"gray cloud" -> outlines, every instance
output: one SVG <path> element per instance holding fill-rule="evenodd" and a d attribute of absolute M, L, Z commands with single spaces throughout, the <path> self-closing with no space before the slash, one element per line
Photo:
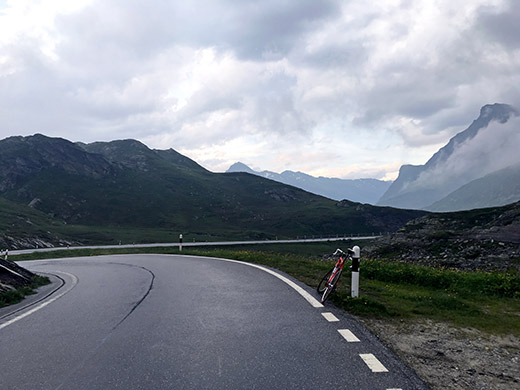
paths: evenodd
<path fill-rule="evenodd" d="M 294 1 L 260 0 L 245 2 L 230 0 L 223 2 L 212 2 L 213 12 L 202 12 L 202 23 L 198 25 L 199 28 L 207 24 L 209 28 L 200 29 L 195 33 L 185 37 L 187 41 L 196 45 L 209 45 L 235 52 L 239 58 L 259 60 L 263 58 L 271 59 L 286 56 L 306 33 L 319 28 L 338 12 L 337 3 L 332 1 L 318 2 L 308 0 L 293 2 Z"/>
<path fill-rule="evenodd" d="M 82 45 L 91 45 L 98 48 L 102 55 L 110 52 L 128 57 L 148 57 L 156 52 L 174 44 L 186 45 L 194 47 L 214 47 L 223 51 L 232 51 L 241 59 L 261 60 L 265 57 L 284 57 L 305 34 L 318 28 L 330 18 L 335 16 L 338 11 L 337 3 L 332 1 L 317 2 L 310 0 L 291 1 L 259 0 L 245 2 L 232 0 L 220 1 L 214 0 L 204 1 L 176 2 L 161 0 L 155 1 L 151 4 L 138 1 L 117 0 L 108 2 L 100 0 L 77 16 L 64 18 L 60 21 L 61 27 L 81 37 Z M 82 58 L 84 51 L 73 42 L 71 49 Z"/>
<path fill-rule="evenodd" d="M 437 138 L 429 136 L 446 131 L 445 137 L 449 137 L 459 131 L 473 119 L 471 113 L 478 112 L 478 108 L 485 103 L 504 101 L 517 105 L 520 95 L 516 87 L 520 74 L 520 65 L 514 55 L 508 50 L 517 49 L 519 32 L 517 20 L 520 20 L 520 4 L 508 1 L 508 6 L 501 12 L 491 7 L 477 8 L 473 22 L 471 18 L 462 19 L 466 24 L 454 29 L 453 21 L 446 20 L 444 25 L 439 25 L 437 35 L 428 36 L 421 42 L 416 40 L 414 45 L 409 43 L 413 33 L 405 30 L 404 35 L 395 35 L 408 42 L 378 68 L 372 76 L 370 87 L 362 91 L 359 99 L 362 103 L 359 115 L 354 118 L 354 123 L 365 127 L 386 126 L 393 127 L 391 122 L 403 117 L 421 124 L 413 139 L 404 136 L 405 141 L 409 146 Z M 507 47 L 507 51 L 497 47 L 496 40 Z M 363 66 L 370 67 L 373 59 L 369 57 Z"/>
<path fill-rule="evenodd" d="M 491 38 L 508 49 L 515 50 L 520 48 L 520 25 L 519 21 L 520 11 L 520 2 L 513 0 L 507 1 L 503 11 L 499 12 L 492 8 L 484 7 L 482 8 L 482 12 L 477 21 L 476 30 L 483 34 L 485 39 L 489 37 Z"/>

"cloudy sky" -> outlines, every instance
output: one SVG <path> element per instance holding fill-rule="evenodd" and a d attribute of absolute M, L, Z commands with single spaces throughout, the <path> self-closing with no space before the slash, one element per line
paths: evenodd
<path fill-rule="evenodd" d="M 217 0 L 195 1 L 152 0 L 0 0 L 0 138 L 38 133 L 84 142 L 135 138 L 156 149 L 174 148 L 213 171 L 224 171 L 233 163 L 240 160 L 254 168 L 276 171 L 297 170 L 316 175 L 347 178 L 373 177 L 393 179 L 403 163 L 422 164 L 455 134 L 468 127 L 484 104 L 499 102 L 520 106 L 520 1 L 494 0 L 344 0 L 332 1 L 300 0 Z"/>

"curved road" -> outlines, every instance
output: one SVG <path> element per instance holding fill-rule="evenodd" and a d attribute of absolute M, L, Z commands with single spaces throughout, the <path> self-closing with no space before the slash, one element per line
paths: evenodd
<path fill-rule="evenodd" d="M 5 389 L 297 389 L 318 389 L 329 387 L 348 389 L 427 389 L 426 385 L 373 337 L 346 314 L 330 305 L 320 306 L 308 293 L 316 297 L 312 290 L 286 276 L 284 281 L 261 268 L 237 262 L 198 257 L 165 255 L 121 255 L 24 262 L 23 266 L 36 272 L 54 275 L 56 290 L 43 299 L 11 314 L 0 310 L 0 388 Z"/>

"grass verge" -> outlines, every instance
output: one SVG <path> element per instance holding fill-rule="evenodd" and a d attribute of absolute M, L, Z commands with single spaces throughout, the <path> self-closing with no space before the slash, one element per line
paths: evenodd
<path fill-rule="evenodd" d="M 31 295 L 35 293 L 35 289 L 39 287 L 50 283 L 50 280 L 46 277 L 35 275 L 33 279 L 31 284 L 27 286 L 21 286 L 15 289 L 6 292 L 0 293 L 0 308 L 10 305 L 15 304 L 19 302 L 28 295 Z"/>
<path fill-rule="evenodd" d="M 404 320 L 429 319 L 448 322 L 455 326 L 476 328 L 491 334 L 512 334 L 520 337 L 520 277 L 519 273 L 477 272 L 465 272 L 448 269 L 440 269 L 403 263 L 396 263 L 362 259 L 360 274 L 360 298 L 350 298 L 350 275 L 347 264 L 336 292 L 329 298 L 340 307 L 351 313 L 363 317 Z M 283 271 L 312 287 L 316 287 L 321 278 L 333 265 L 333 261 L 325 260 L 323 255 L 332 253 L 337 246 L 343 247 L 355 245 L 355 242 L 327 242 L 321 243 L 287 244 L 275 244 L 251 246 L 218 247 L 198 249 L 185 247 L 184 254 L 229 258 L 269 266 Z M 124 248 L 116 249 L 76 250 L 38 253 L 20 256 L 13 256 L 16 260 L 128 253 L 179 253 L 177 249 L 169 248 Z"/>

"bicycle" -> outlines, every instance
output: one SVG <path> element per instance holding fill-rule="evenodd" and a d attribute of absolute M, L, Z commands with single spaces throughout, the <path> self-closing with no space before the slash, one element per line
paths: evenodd
<path fill-rule="evenodd" d="M 337 261 L 335 265 L 331 270 L 327 272 L 320 282 L 317 288 L 317 292 L 321 295 L 321 303 L 324 303 L 330 295 L 336 288 L 343 269 L 344 264 L 346 260 L 352 260 L 352 256 L 355 253 L 353 249 L 347 249 L 347 253 L 338 248 L 334 253 L 333 256 L 339 255 L 339 259 Z"/>

